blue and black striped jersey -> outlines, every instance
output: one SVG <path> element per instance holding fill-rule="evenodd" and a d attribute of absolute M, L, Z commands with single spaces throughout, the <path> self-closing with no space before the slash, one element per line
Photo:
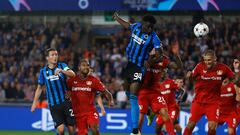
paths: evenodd
<path fill-rule="evenodd" d="M 53 69 L 51 69 L 47 66 L 46 66 L 40 70 L 40 73 L 38 79 L 38 84 L 42 86 L 42 85 L 46 85 L 46 92 L 48 103 L 50 106 L 54 106 L 54 105 L 63 103 L 65 101 L 65 97 L 64 97 L 67 90 L 66 77 L 63 73 L 60 73 L 58 76 L 56 75 L 55 74 L 56 69 L 59 68 L 65 70 L 65 71 L 70 69 L 69 68 L 65 63 L 59 62 L 58 62 L 56 67 Z"/>
<path fill-rule="evenodd" d="M 143 33 L 141 29 L 142 25 L 141 23 L 130 24 L 131 34 L 131 35 L 129 43 L 126 49 L 126 54 L 129 62 L 135 63 L 136 64 L 140 67 L 142 67 L 144 66 L 144 62 L 148 59 L 150 51 L 154 48 L 160 48 L 161 46 L 161 42 L 159 38 L 155 32 L 149 33 L 151 34 Z"/>

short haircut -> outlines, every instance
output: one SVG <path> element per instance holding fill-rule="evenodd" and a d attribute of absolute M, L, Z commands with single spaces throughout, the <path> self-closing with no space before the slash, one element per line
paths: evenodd
<path fill-rule="evenodd" d="M 89 66 L 90 65 L 88 60 L 84 58 L 82 58 L 81 60 L 80 58 L 79 65 L 80 67 L 81 63 L 82 63 L 86 62 Z"/>
<path fill-rule="evenodd" d="M 146 15 L 141 19 L 146 22 L 150 22 L 152 24 L 156 24 L 157 21 L 156 20 L 154 16 L 150 15 Z"/>
<path fill-rule="evenodd" d="M 214 51 L 210 49 L 206 49 L 208 50 L 205 50 L 202 56 L 210 55 L 211 56 L 216 57 L 216 55 Z"/>
<path fill-rule="evenodd" d="M 49 56 L 49 52 L 52 51 L 58 51 L 56 49 L 52 48 L 48 48 L 47 50 L 46 48 L 45 55 L 46 57 Z"/>

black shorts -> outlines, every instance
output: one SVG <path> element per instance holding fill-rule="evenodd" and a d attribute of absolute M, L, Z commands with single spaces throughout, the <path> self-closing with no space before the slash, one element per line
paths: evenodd
<path fill-rule="evenodd" d="M 66 101 L 60 104 L 56 105 L 55 105 L 51 107 L 50 106 L 50 111 L 53 119 L 55 128 L 57 128 L 59 125 L 64 124 L 68 126 L 74 126 L 75 124 L 75 120 L 72 108 L 72 105 L 70 101 Z"/>
<path fill-rule="evenodd" d="M 129 62 L 128 62 L 127 66 L 122 70 L 122 74 L 123 78 L 127 80 L 129 84 L 130 83 L 135 82 L 139 82 L 141 83 L 143 79 L 143 72 L 142 68 L 133 63 Z"/>

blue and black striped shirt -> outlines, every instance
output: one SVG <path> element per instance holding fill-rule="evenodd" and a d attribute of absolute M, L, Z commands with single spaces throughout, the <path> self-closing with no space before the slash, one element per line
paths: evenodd
<path fill-rule="evenodd" d="M 65 97 L 64 97 L 67 90 L 66 77 L 63 73 L 60 73 L 58 76 L 54 75 L 57 68 L 65 70 L 65 71 L 70 69 L 69 68 L 65 63 L 59 62 L 58 62 L 56 67 L 52 69 L 51 69 L 47 66 L 46 66 L 40 70 L 40 73 L 38 79 L 38 84 L 42 86 L 45 85 L 46 85 L 46 93 L 49 106 L 54 106 L 54 105 L 63 103 L 65 101 Z"/>
<path fill-rule="evenodd" d="M 129 62 L 131 62 L 137 64 L 137 66 L 142 67 L 144 66 L 144 62 L 148 59 L 150 51 L 154 48 L 160 48 L 161 46 L 161 42 L 159 38 L 155 32 L 149 33 L 151 34 L 143 33 L 141 29 L 142 25 L 141 23 L 130 24 L 131 33 L 131 37 L 128 45 L 126 49 L 126 54 Z"/>

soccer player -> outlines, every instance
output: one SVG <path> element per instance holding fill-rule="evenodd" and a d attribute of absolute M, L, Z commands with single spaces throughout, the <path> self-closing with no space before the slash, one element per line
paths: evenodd
<path fill-rule="evenodd" d="M 38 79 L 38 85 L 35 94 L 31 109 L 32 112 L 34 112 L 37 104 L 37 102 L 42 92 L 44 84 L 45 86 L 46 84 L 46 93 L 51 114 L 56 128 L 59 135 L 63 135 L 64 133 L 64 124 L 66 124 L 67 125 L 69 134 L 72 135 L 74 134 L 74 117 L 72 113 L 71 102 L 65 98 L 65 94 L 67 90 L 66 78 L 69 77 L 74 77 L 75 73 L 64 63 L 60 62 L 58 62 L 58 53 L 56 49 L 50 48 L 45 51 L 47 52 L 46 53 L 47 65 L 40 70 L 40 73 Z"/>
<path fill-rule="evenodd" d="M 99 80 L 95 77 L 89 74 L 89 64 L 87 60 L 83 59 L 82 59 L 79 64 L 79 74 L 76 76 L 67 80 L 68 87 L 70 91 L 71 98 L 73 107 L 73 111 L 76 119 L 76 123 L 78 135 L 84 135 L 88 134 L 88 130 L 89 126 L 91 130 L 93 134 L 94 135 L 99 135 L 99 115 L 95 107 L 94 102 L 96 95 L 97 91 L 98 91 L 102 92 L 109 102 L 109 105 L 112 106 L 113 104 L 113 99 L 112 95 Z"/>
<path fill-rule="evenodd" d="M 179 115 L 180 111 L 180 107 L 176 99 L 176 93 L 178 93 L 177 97 L 179 101 L 185 90 L 182 88 L 183 84 L 183 79 L 179 78 L 178 78 L 175 80 L 169 79 L 165 77 L 167 75 L 163 75 L 164 81 L 160 84 L 160 91 L 163 96 L 164 100 L 165 99 L 168 109 L 168 113 L 175 127 L 177 132 L 177 135 L 181 135 L 182 130 L 180 126 L 180 125 L 174 123 L 175 122 L 178 120 Z M 156 120 L 156 130 L 159 134 L 161 131 L 161 129 L 163 125 L 163 121 L 161 117 L 159 115 Z"/>
<path fill-rule="evenodd" d="M 166 125 L 166 129 L 169 134 L 175 134 L 174 131 L 173 125 L 168 114 L 167 106 L 165 101 L 162 95 L 160 94 L 159 89 L 160 82 L 159 82 L 161 77 L 168 65 L 169 65 L 170 67 L 168 57 L 164 56 L 162 61 L 155 64 L 146 70 L 146 74 L 144 78 L 143 84 L 139 92 L 139 96 L 138 96 L 140 108 L 140 113 L 139 128 L 141 129 L 142 127 L 144 115 L 148 113 L 149 106 L 152 109 L 155 114 L 159 114 L 162 118 L 165 125 Z M 182 67 L 182 63 L 178 53 L 179 47 L 175 45 L 172 49 L 172 51 L 176 59 L 176 60 L 178 67 Z M 151 56 L 155 54 L 155 50 L 154 48 L 151 52 Z M 151 60 L 152 56 L 148 59 Z"/>
<path fill-rule="evenodd" d="M 240 75 L 240 57 L 236 58 L 235 58 L 233 62 L 233 66 L 235 74 L 236 74 Z M 240 102 L 238 102 L 237 107 L 237 116 L 238 126 L 240 123 Z M 239 89 L 236 91 L 239 95 L 240 94 L 240 90 Z M 240 101 L 240 99 L 237 99 L 237 101 Z"/>
<path fill-rule="evenodd" d="M 155 32 L 153 32 L 155 23 L 156 23 L 156 19 L 152 16 L 143 16 L 142 21 L 137 23 L 131 24 L 128 22 L 119 17 L 117 13 L 115 12 L 113 16 L 113 19 L 120 23 L 124 28 L 132 30 L 131 31 L 131 35 L 129 43 L 126 49 L 126 53 L 128 61 L 128 63 L 126 67 L 123 71 L 124 81 L 124 88 L 130 92 L 129 98 L 130 98 L 131 109 L 132 123 L 132 127 L 133 129 L 131 134 L 134 135 L 138 135 L 142 134 L 138 131 L 139 112 L 139 108 L 137 94 L 139 89 L 140 89 L 144 71 L 144 65 L 149 66 L 149 63 L 146 63 L 147 58 L 148 59 L 150 51 L 154 48 L 156 49 L 155 60 L 153 61 L 157 61 L 161 59 L 161 43 L 159 38 Z"/>
<path fill-rule="evenodd" d="M 221 94 L 220 96 L 221 98 L 217 112 L 219 116 L 218 120 L 218 124 L 222 125 L 223 124 L 226 122 L 228 126 L 228 134 L 231 135 L 236 135 L 237 119 L 237 100 L 235 99 L 239 99 L 239 95 L 236 91 L 234 83 L 228 81 L 230 80 L 226 79 L 223 82 L 221 89 Z"/>
<path fill-rule="evenodd" d="M 204 115 L 206 115 L 208 120 L 208 134 L 210 135 L 214 135 L 216 134 L 217 122 L 217 118 L 216 114 L 219 102 L 220 102 L 220 92 L 222 83 L 224 79 L 228 78 L 231 80 L 235 79 L 234 78 L 234 74 L 228 66 L 224 64 L 220 63 L 217 62 L 217 58 L 214 51 L 212 50 L 206 50 L 203 55 L 203 62 L 198 63 L 192 72 L 190 71 L 188 72 L 186 77 L 189 78 L 196 78 L 195 89 L 195 96 L 193 101 L 192 102 L 189 121 L 184 131 L 184 135 L 190 135 L 199 119 Z"/>

